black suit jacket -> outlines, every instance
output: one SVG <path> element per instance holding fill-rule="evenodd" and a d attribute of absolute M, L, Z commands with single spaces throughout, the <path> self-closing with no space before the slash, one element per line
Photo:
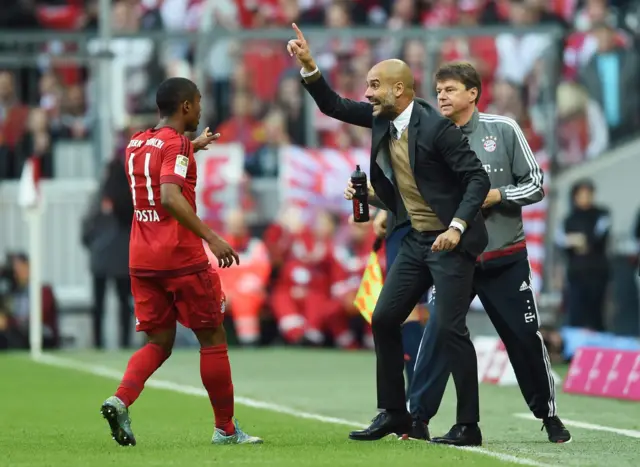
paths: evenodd
<path fill-rule="evenodd" d="M 488 235 L 480 209 L 490 188 L 490 180 L 475 152 L 471 150 L 467 139 L 454 124 L 426 102 L 420 99 L 415 99 L 408 130 L 410 162 L 419 191 L 442 223 L 448 226 L 453 218 L 458 218 L 466 222 L 467 228 L 461 239 L 460 248 L 474 256 L 481 254 L 487 245 Z M 343 98 L 333 91 L 321 75 L 314 81 L 308 83 L 303 80 L 303 84 L 323 113 L 344 122 L 372 129 L 370 179 L 376 195 L 392 213 L 397 214 L 397 191 L 393 183 L 384 173 L 377 161 L 378 151 L 382 144 L 388 144 L 390 133 L 390 119 L 383 117 L 374 117 L 372 104 Z"/>

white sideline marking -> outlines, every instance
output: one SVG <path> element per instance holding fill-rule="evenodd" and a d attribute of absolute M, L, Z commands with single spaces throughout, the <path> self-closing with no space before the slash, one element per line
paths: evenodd
<path fill-rule="evenodd" d="M 239 405 L 266 410 L 299 418 L 312 420 L 325 423 L 348 426 L 354 428 L 363 428 L 368 426 L 358 422 L 306 412 L 280 405 L 244 397 L 236 396 L 234 401 Z M 68 358 L 44 354 L 32 359 L 38 363 L 75 370 L 111 379 L 119 380 L 123 377 L 123 372 L 99 365 L 89 364 Z M 152 378 L 145 383 L 145 387 L 150 387 L 195 396 L 208 397 L 207 392 L 202 388 L 195 387 Z M 553 467 L 553 466 L 529 459 L 475 447 L 459 447 L 458 449 L 478 453 L 498 459 L 505 462 L 511 462 L 516 464 L 537 467 Z"/>
<path fill-rule="evenodd" d="M 589 430 L 609 432 L 633 438 L 640 438 L 640 431 L 628 429 L 623 429 L 578 421 L 562 418 L 563 423 L 567 426 L 572 426 Z M 534 417 L 533 414 L 527 413 L 514 413 L 514 417 L 530 420 L 534 420 L 540 422 L 540 420 Z"/>

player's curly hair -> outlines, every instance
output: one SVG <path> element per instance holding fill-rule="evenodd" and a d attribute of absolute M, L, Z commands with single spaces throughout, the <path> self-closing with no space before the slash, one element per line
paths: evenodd
<path fill-rule="evenodd" d="M 167 79 L 160 84 L 156 93 L 156 103 L 161 117 L 166 117 L 174 115 L 185 101 L 194 102 L 195 98 L 199 91 L 195 83 L 185 78 L 175 77 Z"/>

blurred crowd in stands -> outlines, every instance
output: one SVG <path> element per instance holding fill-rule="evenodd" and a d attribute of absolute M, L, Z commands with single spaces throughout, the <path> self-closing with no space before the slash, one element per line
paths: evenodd
<path fill-rule="evenodd" d="M 218 0 L 112 0 L 112 33 L 141 33 L 137 36 L 112 40 L 113 60 L 127 72 L 126 96 L 128 119 L 119 137 L 117 155 L 132 132 L 154 123 L 155 115 L 154 89 L 166 76 L 194 76 L 196 66 L 205 70 L 205 122 L 223 135 L 219 142 L 240 142 L 245 152 L 244 168 L 249 179 L 278 177 L 278 149 L 284 145 L 309 146 L 310 138 L 326 149 L 368 148 L 369 131 L 329 119 L 306 105 L 296 66 L 280 40 L 237 40 L 230 34 L 212 42 L 202 62 L 197 62 L 194 45 L 182 40 L 155 41 L 144 36 L 147 31 L 197 31 L 205 20 L 217 31 L 287 28 L 295 21 L 302 28 L 314 26 L 327 30 L 366 26 L 388 29 L 389 33 L 378 40 L 344 40 L 328 36 L 308 37 L 319 65 L 338 93 L 361 101 L 367 71 L 376 61 L 393 57 L 403 58 L 417 75 L 419 95 L 432 100 L 434 92 L 421 86 L 441 61 L 470 60 L 484 77 L 480 110 L 512 117 L 520 123 L 534 152 L 548 147 L 551 127 L 555 127 L 553 156 L 559 168 L 589 160 L 636 134 L 640 120 L 640 94 L 638 42 L 640 31 L 640 2 L 629 0 Z M 230 306 L 240 341 L 249 345 L 259 341 L 265 316 L 275 316 L 282 339 L 291 343 L 320 344 L 325 337 L 345 348 L 371 345 L 365 325 L 349 326 L 357 314 L 352 299 L 374 240 L 371 226 L 350 225 L 330 212 L 320 212 L 312 225 L 303 223 L 295 209 L 288 209 L 261 233 L 251 232 L 241 211 L 229 212 L 224 222 L 227 235 L 252 267 L 234 269 L 226 279 Z M 26 157 L 40 156 L 43 177 L 55 177 L 52 148 L 60 140 L 89 140 L 95 137 L 96 107 L 93 75 L 86 67 L 55 59 L 77 50 L 77 44 L 54 40 L 38 45 L 1 40 L 0 55 L 46 51 L 48 58 L 33 66 L 0 67 L 0 180 L 19 178 Z M 83 231 L 83 242 L 92 255 L 107 244 L 119 264 L 93 267 L 96 318 L 101 318 L 105 279 L 114 279 L 118 286 L 122 318 L 130 315 L 126 267 L 128 218 L 121 208 L 128 187 L 118 154 L 110 164 Z M 97 31 L 98 2 L 94 0 L 10 0 L 0 11 L 1 30 Z M 441 42 L 434 62 L 429 61 L 426 43 L 418 39 L 399 41 L 392 33 L 411 26 L 429 29 L 444 27 L 472 28 L 480 25 L 509 27 L 495 36 L 469 38 L 454 35 Z M 546 26 L 559 28 L 562 40 L 556 43 L 548 33 L 530 32 L 520 37 L 511 33 L 522 26 Z M 103 215 L 117 219 L 98 233 L 90 229 Z M 555 100 L 555 125 L 549 125 L 548 99 Z M 96 345 L 101 346 L 100 325 L 93 326 Z M 550 74 L 554 57 L 558 64 L 557 74 Z M 128 345 L 128 335 L 120 343 Z"/>

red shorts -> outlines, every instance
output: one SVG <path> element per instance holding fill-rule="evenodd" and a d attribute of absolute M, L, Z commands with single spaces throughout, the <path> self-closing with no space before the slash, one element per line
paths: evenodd
<path fill-rule="evenodd" d="M 206 329 L 220 326 L 223 322 L 225 309 L 225 299 L 219 276 L 211 267 L 200 272 L 178 277 L 149 277 L 131 276 L 131 289 L 134 300 L 136 321 L 136 331 L 150 331 L 174 328 L 177 322 L 190 329 Z"/>

